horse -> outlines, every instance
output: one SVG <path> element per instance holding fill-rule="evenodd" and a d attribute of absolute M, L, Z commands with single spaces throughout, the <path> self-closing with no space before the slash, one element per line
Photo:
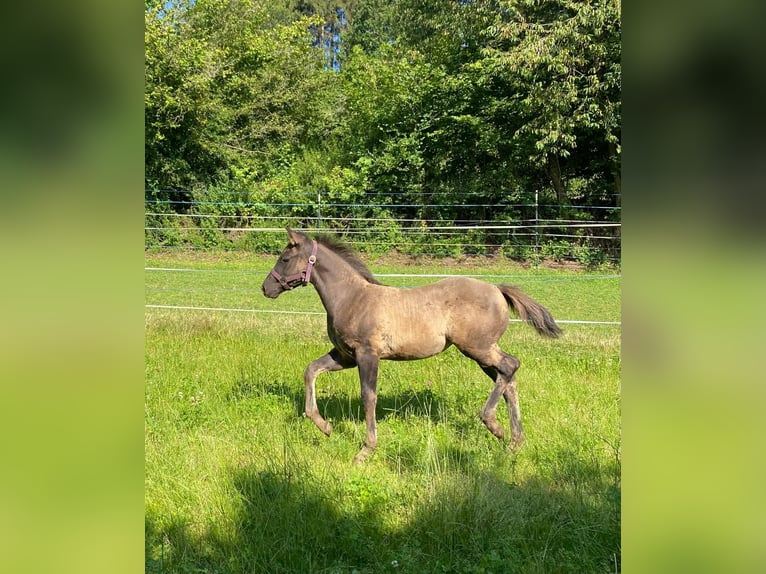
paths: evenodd
<path fill-rule="evenodd" d="M 504 431 L 496 419 L 496 408 L 502 395 L 508 407 L 513 448 L 520 446 L 524 441 L 515 374 L 520 365 L 519 359 L 501 349 L 497 343 L 509 325 L 509 308 L 522 320 L 532 325 L 540 335 L 556 339 L 562 332 L 549 311 L 515 286 L 495 285 L 469 277 L 449 277 L 428 285 L 412 288 L 398 288 L 380 284 L 351 248 L 331 237 L 318 235 L 314 238 L 287 227 L 289 242 L 262 283 L 262 293 L 269 298 L 276 298 L 284 292 L 310 284 L 314 286 L 326 311 L 328 336 L 334 348 L 309 364 L 303 375 L 305 386 L 305 415 L 328 437 L 333 426 L 321 416 L 316 403 L 315 381 L 321 373 L 357 367 L 361 385 L 361 398 L 366 418 L 366 439 L 352 462 L 360 463 L 369 457 L 377 447 L 376 414 L 378 367 L 380 360 L 417 360 L 437 355 L 453 345 L 464 355 L 475 361 L 495 385 L 480 412 L 480 420 L 494 436 L 503 441 Z"/>

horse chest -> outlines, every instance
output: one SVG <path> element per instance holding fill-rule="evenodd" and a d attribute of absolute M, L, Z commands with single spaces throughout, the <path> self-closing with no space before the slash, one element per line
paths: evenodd
<path fill-rule="evenodd" d="M 339 319 L 334 317 L 328 316 L 328 335 L 333 345 L 344 354 L 353 357 L 357 348 L 361 346 L 369 346 L 370 334 L 361 321 Z"/>

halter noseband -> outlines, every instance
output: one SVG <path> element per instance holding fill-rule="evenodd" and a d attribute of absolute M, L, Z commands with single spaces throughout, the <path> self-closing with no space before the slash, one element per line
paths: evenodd
<path fill-rule="evenodd" d="M 278 272 L 273 269 L 270 271 L 270 275 L 276 279 L 285 290 L 291 290 L 300 285 L 307 285 L 310 281 L 313 267 L 316 262 L 316 257 L 318 245 L 316 241 L 312 239 L 312 252 L 308 260 L 307 268 L 303 271 L 286 277 L 281 276 Z"/>

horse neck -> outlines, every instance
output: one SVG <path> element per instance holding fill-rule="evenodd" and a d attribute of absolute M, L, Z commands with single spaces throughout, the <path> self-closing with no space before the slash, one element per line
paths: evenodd
<path fill-rule="evenodd" d="M 351 296 L 367 282 L 345 259 L 326 247 L 319 245 L 316 263 L 312 274 L 311 281 L 317 291 L 328 314 L 333 315 L 336 309 L 343 304 L 347 297 Z"/>

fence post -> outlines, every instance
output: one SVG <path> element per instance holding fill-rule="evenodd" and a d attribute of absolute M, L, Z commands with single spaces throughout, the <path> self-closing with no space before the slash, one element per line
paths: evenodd
<path fill-rule="evenodd" d="M 317 225 L 321 230 L 322 225 L 321 204 L 321 190 L 317 190 L 318 202 L 317 208 L 318 216 L 318 220 Z"/>
<path fill-rule="evenodd" d="M 535 240 L 535 265 L 539 259 L 540 252 L 539 247 L 539 240 L 538 236 L 539 230 L 539 213 L 538 209 L 539 207 L 539 191 L 537 188 L 535 191 L 535 230 L 534 234 Z"/>

